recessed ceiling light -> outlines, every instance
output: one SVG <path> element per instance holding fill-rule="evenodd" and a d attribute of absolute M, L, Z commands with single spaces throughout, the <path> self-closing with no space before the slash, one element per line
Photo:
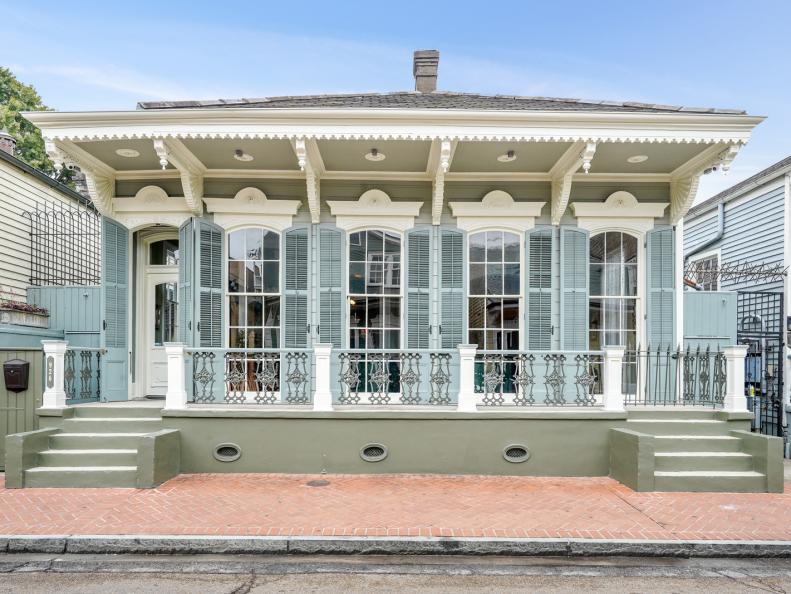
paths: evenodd
<path fill-rule="evenodd" d="M 234 158 L 239 161 L 245 162 L 249 162 L 254 160 L 253 156 L 245 152 L 241 149 L 236 149 L 234 152 Z"/>
<path fill-rule="evenodd" d="M 140 152 L 137 150 L 129 148 L 121 148 L 114 151 L 117 155 L 128 158 L 134 158 L 140 156 Z"/>
<path fill-rule="evenodd" d="M 382 161 L 386 159 L 386 154 L 382 153 L 376 148 L 372 148 L 369 152 L 364 155 L 365 159 L 370 161 L 377 162 Z"/>
<path fill-rule="evenodd" d="M 635 155 L 628 158 L 627 159 L 628 162 L 634 164 L 642 163 L 648 160 L 648 156 L 646 155 Z"/>
<path fill-rule="evenodd" d="M 514 150 L 510 150 L 496 158 L 500 162 L 506 163 L 515 161 L 518 158 Z"/>

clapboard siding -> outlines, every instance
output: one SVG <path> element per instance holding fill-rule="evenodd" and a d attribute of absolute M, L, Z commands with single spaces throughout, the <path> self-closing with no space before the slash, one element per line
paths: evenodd
<path fill-rule="evenodd" d="M 50 329 L 71 332 L 98 332 L 100 328 L 101 317 L 100 287 L 78 286 L 70 286 L 64 287 L 51 286 L 47 287 L 29 287 L 28 291 L 29 303 L 46 308 L 50 314 Z"/>
<path fill-rule="evenodd" d="M 37 426 L 36 408 L 42 406 L 43 390 L 43 354 L 41 348 L 0 348 L 0 367 L 8 360 L 22 360 L 29 363 L 29 378 L 28 389 L 22 392 L 11 392 L 5 389 L 5 383 L 0 380 L 0 470 L 4 470 L 5 452 L 5 436 L 10 434 L 34 430 Z"/>

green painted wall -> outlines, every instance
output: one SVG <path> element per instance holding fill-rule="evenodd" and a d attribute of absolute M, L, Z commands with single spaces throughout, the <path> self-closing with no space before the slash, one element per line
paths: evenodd
<path fill-rule="evenodd" d="M 38 419 L 35 413 L 36 408 L 41 407 L 43 394 L 43 357 L 42 350 L 32 348 L 22 349 L 0 348 L 0 468 L 4 468 L 5 462 L 5 439 L 7 435 L 31 431 L 38 427 Z M 25 391 L 16 393 L 6 390 L 4 377 L 2 377 L 2 364 L 12 359 L 19 359 L 30 363 L 29 389 Z"/>

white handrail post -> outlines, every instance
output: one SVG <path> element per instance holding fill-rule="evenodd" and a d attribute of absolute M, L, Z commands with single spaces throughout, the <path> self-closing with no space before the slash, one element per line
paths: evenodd
<path fill-rule="evenodd" d="M 68 341 L 52 340 L 41 340 L 45 362 L 45 389 L 43 395 L 42 408 L 53 409 L 66 407 L 65 376 L 65 355 L 68 345 Z"/>
<path fill-rule="evenodd" d="M 624 347 L 604 347 L 604 354 L 603 385 L 603 405 L 605 410 L 610 411 L 625 411 L 625 403 L 622 388 L 622 374 L 625 351 Z"/>
<path fill-rule="evenodd" d="M 475 358 L 477 349 L 477 345 L 473 344 L 457 345 L 460 359 L 459 366 L 459 387 L 457 407 L 457 411 L 462 412 L 477 412 L 477 397 L 475 393 Z"/>
<path fill-rule="evenodd" d="M 745 345 L 735 345 L 722 348 L 726 361 L 726 390 L 724 400 L 724 410 L 731 412 L 748 412 L 744 381 L 745 373 L 745 360 L 748 347 Z"/>
<path fill-rule="evenodd" d="M 330 387 L 330 361 L 332 348 L 332 344 L 322 343 L 314 345 L 314 354 L 315 386 L 313 398 L 313 411 L 333 411 L 332 395 Z"/>
<path fill-rule="evenodd" d="M 185 383 L 185 343 L 165 343 L 164 345 L 167 358 L 167 373 L 168 381 L 165 402 L 165 408 L 173 410 L 182 410 L 187 408 L 187 395 Z"/>

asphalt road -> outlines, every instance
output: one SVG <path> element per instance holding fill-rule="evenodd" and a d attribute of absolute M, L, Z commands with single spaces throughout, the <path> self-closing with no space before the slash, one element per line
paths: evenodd
<path fill-rule="evenodd" d="M 653 594 L 684 592 L 728 593 L 733 592 L 791 592 L 791 560 L 612 558 L 584 558 L 572 560 L 565 558 L 439 557 L 348 557 L 196 556 L 2 555 L 0 559 L 0 592 L 18 594 L 55 592 L 59 594 L 128 593 L 162 593 L 239 594 L 273 592 L 393 592 L 416 591 L 434 593 L 457 592 L 649 592 Z"/>

